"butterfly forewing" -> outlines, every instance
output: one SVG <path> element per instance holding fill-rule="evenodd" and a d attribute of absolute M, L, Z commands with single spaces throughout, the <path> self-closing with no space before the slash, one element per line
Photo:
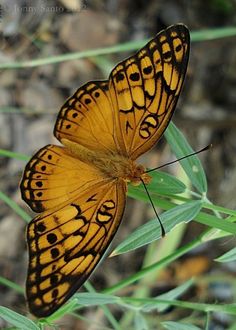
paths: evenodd
<path fill-rule="evenodd" d="M 118 141 L 122 141 L 125 146 L 126 152 L 130 158 L 135 159 L 148 150 L 155 144 L 162 135 L 170 120 L 175 108 L 183 83 L 188 61 L 189 53 L 189 33 L 187 28 L 182 24 L 172 26 L 161 32 L 143 48 L 133 56 L 118 64 L 111 73 L 109 89 L 113 106 L 116 110 L 116 125 L 119 129 L 115 131 L 119 136 Z"/>
<path fill-rule="evenodd" d="M 35 315 L 39 317 L 44 317 L 49 315 L 67 301 L 71 296 L 83 283 L 91 273 L 101 258 L 116 232 L 121 220 L 125 204 L 126 185 L 121 180 L 117 180 L 106 183 L 93 185 L 83 194 L 76 199 L 51 210 L 45 212 L 37 217 L 29 224 L 27 232 L 27 238 L 29 249 L 29 264 L 27 282 L 27 296 L 30 310 Z"/>
<path fill-rule="evenodd" d="M 60 141 L 64 138 L 82 145 L 89 149 L 104 152 L 117 152 L 119 149 L 119 145 L 116 140 L 114 121 L 114 116 L 108 90 L 108 81 L 94 81 L 86 84 L 77 90 L 73 96 L 69 98 L 63 106 L 58 116 L 54 130 L 54 134 Z"/>
<path fill-rule="evenodd" d="M 112 71 L 108 81 L 98 81 L 90 82 L 79 88 L 73 96 L 69 98 L 62 108 L 58 116 L 54 131 L 55 136 L 61 141 L 65 138 L 78 143 L 90 149 L 105 152 L 115 152 L 134 159 L 149 150 L 158 140 L 162 135 L 170 120 L 175 108 L 183 83 L 187 67 L 189 52 L 189 31 L 183 24 L 176 24 L 159 33 L 144 47 L 134 55 L 118 64 Z"/>

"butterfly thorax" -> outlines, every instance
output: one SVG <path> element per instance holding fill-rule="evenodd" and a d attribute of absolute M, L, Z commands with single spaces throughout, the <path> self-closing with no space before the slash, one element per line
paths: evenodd
<path fill-rule="evenodd" d="M 106 178 L 108 177 L 121 179 L 128 183 L 130 183 L 135 186 L 136 186 L 142 183 L 142 180 L 146 184 L 150 183 L 152 177 L 146 173 L 145 174 L 146 168 L 142 165 L 136 164 L 133 160 L 126 157 L 117 153 L 96 151 L 87 148 L 77 143 L 70 141 L 66 139 L 62 139 L 62 143 L 67 147 L 67 149 L 72 155 L 80 160 L 89 164 L 92 164 L 102 172 Z"/>

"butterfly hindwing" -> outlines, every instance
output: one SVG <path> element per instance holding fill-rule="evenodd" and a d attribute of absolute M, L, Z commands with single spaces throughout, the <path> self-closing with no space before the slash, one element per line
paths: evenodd
<path fill-rule="evenodd" d="M 28 227 L 27 234 L 27 239 L 29 251 L 29 264 L 27 282 L 27 294 L 29 306 L 32 313 L 38 317 L 47 316 L 57 309 L 70 298 L 73 293 L 81 286 L 91 273 L 101 258 L 111 241 L 116 232 L 121 220 L 125 204 L 126 185 L 120 180 L 116 180 L 105 184 L 100 184 L 93 186 L 87 191 L 76 199 L 57 208 L 46 211 L 32 220 Z"/>
<path fill-rule="evenodd" d="M 38 151 L 31 159 L 26 166 L 21 183 L 21 187 L 22 197 L 35 212 L 41 212 L 54 207 L 71 199 L 75 196 L 79 196 L 86 189 L 96 182 L 106 181 L 107 180 L 98 169 L 91 164 L 85 163 L 72 156 L 66 148 L 53 145 L 48 145 Z"/>
<path fill-rule="evenodd" d="M 115 132 L 120 135 L 117 140 L 124 141 L 126 152 L 130 158 L 135 159 L 148 150 L 156 143 L 163 133 L 170 120 L 176 105 L 183 83 L 188 61 L 189 51 L 189 33 L 187 28 L 183 24 L 172 26 L 161 32 L 144 47 L 133 56 L 118 64 L 111 73 L 110 78 L 109 89 L 116 113 L 116 126 L 120 128 Z"/>

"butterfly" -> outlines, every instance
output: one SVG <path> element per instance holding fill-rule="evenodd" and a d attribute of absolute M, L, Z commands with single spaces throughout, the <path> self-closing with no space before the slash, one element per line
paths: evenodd
<path fill-rule="evenodd" d="M 111 242 L 121 222 L 126 202 L 127 183 L 138 185 L 142 183 L 148 184 L 151 180 L 143 165 L 136 164 L 136 159 L 153 147 L 163 134 L 173 114 L 183 83 L 188 63 L 190 43 L 189 31 L 184 24 L 175 24 L 159 33 L 134 55 L 117 64 L 110 74 L 108 80 L 88 82 L 77 90 L 62 107 L 58 115 L 53 133 L 63 146 L 48 145 L 39 150 L 26 165 L 20 187 L 23 199 L 38 215 L 29 224 L 27 230 L 27 239 L 29 255 L 29 262 L 26 289 L 27 300 L 31 313 L 38 317 L 49 316 L 67 301 L 91 274 Z"/>

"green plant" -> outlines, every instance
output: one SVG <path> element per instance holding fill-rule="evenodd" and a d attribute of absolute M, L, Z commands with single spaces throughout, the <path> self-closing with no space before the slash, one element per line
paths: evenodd
<path fill-rule="evenodd" d="M 207 329 L 212 314 L 217 311 L 234 316 L 236 315 L 236 304 L 211 304 L 185 301 L 179 298 L 199 280 L 193 279 L 160 296 L 150 297 L 150 283 L 156 279 L 160 271 L 186 253 L 206 242 L 236 234 L 236 212 L 214 204 L 207 199 L 207 183 L 204 171 L 197 156 L 193 156 L 180 161 L 181 165 L 186 174 L 189 181 L 194 188 L 189 188 L 179 179 L 163 172 L 152 172 L 153 179 L 148 189 L 155 206 L 162 208 L 165 212 L 160 215 L 166 233 L 170 232 L 164 240 L 162 247 L 163 255 L 159 260 L 153 260 L 153 245 L 161 236 L 160 226 L 155 218 L 137 229 L 113 251 L 112 256 L 129 252 L 145 245 L 149 246 L 143 267 L 141 270 L 99 293 L 96 292 L 88 281 L 85 285 L 88 292 L 75 294 L 73 298 L 58 311 L 46 319 L 33 322 L 32 320 L 5 307 L 0 307 L 0 317 L 18 329 L 43 329 L 68 313 L 81 318 L 87 323 L 91 322 L 80 315 L 80 309 L 91 306 L 99 306 L 103 311 L 110 325 L 116 330 L 133 327 L 135 329 L 150 329 L 154 321 L 150 315 L 154 312 L 162 312 L 171 306 L 178 306 L 179 308 L 192 310 L 194 316 L 180 322 L 165 322 L 159 315 L 157 321 L 159 326 L 169 329 L 200 329 L 195 326 L 194 312 L 201 312 L 203 320 L 201 326 Z M 165 134 L 167 141 L 177 158 L 188 155 L 193 151 L 179 130 L 171 122 Z M 183 226 L 175 226 L 193 220 L 205 225 L 207 229 L 188 244 L 177 248 L 180 237 L 184 230 Z M 31 219 L 16 203 L 0 191 L 0 198 L 27 222 Z M 148 203 L 148 197 L 143 187 L 130 187 L 129 196 Z M 5 278 L 0 278 L 0 283 L 22 294 L 24 290 L 20 287 Z M 125 312 L 119 323 L 109 309 L 110 303 Z M 134 283 L 138 283 L 130 297 L 119 295 L 119 290 L 127 287 Z M 0 154 L 3 156 L 12 157 L 26 161 L 29 157 L 9 151 L 2 150 Z M 220 262 L 236 260 L 235 249 L 216 260 Z M 22 67 L 18 65 L 5 65 L 5 68 Z M 92 55 L 97 55 L 95 51 Z"/>

